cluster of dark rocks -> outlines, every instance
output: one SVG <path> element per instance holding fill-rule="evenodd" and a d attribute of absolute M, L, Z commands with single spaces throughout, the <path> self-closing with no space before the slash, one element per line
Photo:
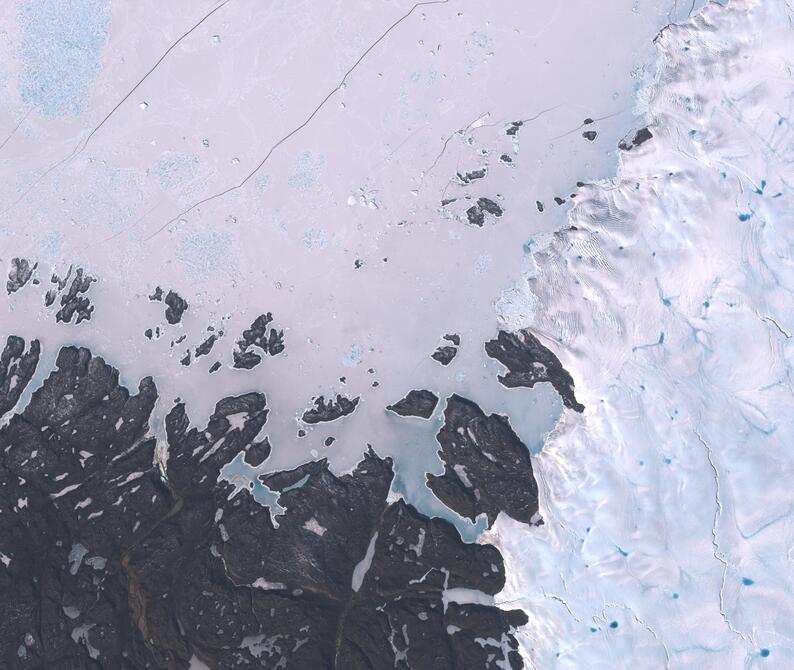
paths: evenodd
<path fill-rule="evenodd" d="M 421 390 L 411 390 L 407 395 L 397 402 L 387 406 L 386 409 L 401 416 L 408 416 L 429 419 L 435 410 L 439 399 L 437 395 L 428 390 L 423 389 Z"/>
<path fill-rule="evenodd" d="M 70 266 L 66 274 L 62 277 L 53 272 L 50 282 L 55 285 L 46 292 L 44 302 L 47 307 L 53 305 L 60 294 L 60 307 L 56 313 L 56 322 L 71 323 L 73 318 L 77 324 L 84 320 L 90 320 L 94 307 L 86 294 L 96 279 L 88 274 L 83 268 Z M 64 290 L 68 284 L 68 290 Z"/>
<path fill-rule="evenodd" d="M 258 316 L 248 329 L 244 330 L 241 337 L 237 342 L 237 347 L 233 353 L 234 367 L 240 369 L 251 369 L 261 363 L 263 354 L 274 356 L 283 352 L 285 348 L 283 330 L 278 330 L 272 326 L 273 318 L 272 313 L 268 312 Z M 260 349 L 261 354 L 255 350 Z"/>
<path fill-rule="evenodd" d="M 224 331 L 216 331 L 213 326 L 209 326 L 207 329 L 210 334 L 193 349 L 187 349 L 180 361 L 183 366 L 189 366 L 194 359 L 198 359 L 209 354 L 213 349 L 216 342 L 224 335 Z M 215 361 L 209 368 L 209 372 L 211 373 L 219 369 L 221 365 L 219 361 Z M 186 336 L 183 335 L 171 344 L 174 346 L 184 340 Z"/>
<path fill-rule="evenodd" d="M 203 428 L 192 427 L 184 405 L 178 401 L 166 415 L 167 460 L 159 456 L 148 428 L 158 392 L 151 378 L 142 379 L 135 394 L 120 386 L 118 371 L 86 349 L 65 346 L 58 355 L 56 366 L 27 404 L 0 429 L 0 665 L 10 668 L 87 669 L 188 669 L 194 660 L 213 668 L 450 668 L 523 668 L 513 631 L 528 621 L 524 612 L 487 605 L 458 603 L 446 596 L 450 589 L 473 589 L 486 597 L 496 595 L 506 583 L 502 558 L 493 545 L 464 543 L 452 524 L 427 517 L 402 500 L 390 502 L 393 464 L 370 448 L 352 473 L 336 476 L 325 461 L 309 462 L 293 470 L 259 476 L 286 511 L 276 519 L 248 493 L 219 478 L 222 467 L 241 453 L 252 466 L 266 461 L 272 447 L 258 437 L 269 416 L 265 396 L 254 392 L 220 400 Z M 39 345 L 10 338 L 0 358 L 0 408 L 12 407 L 35 369 Z M 473 434 L 478 448 L 501 460 L 501 443 L 509 434 L 503 419 L 487 417 L 452 397 L 448 402 L 445 434 L 460 425 Z M 472 484 L 483 490 L 491 484 L 455 445 L 442 438 L 442 450 L 448 463 L 462 463 Z M 490 515 L 499 501 L 490 494 L 475 508 Z"/>
<path fill-rule="evenodd" d="M 486 353 L 506 367 L 508 371 L 505 375 L 501 375 L 497 378 L 503 386 L 510 388 L 524 387 L 529 388 L 540 382 L 548 382 L 553 386 L 560 396 L 565 406 L 581 413 L 585 407 L 575 399 L 573 379 L 554 353 L 542 344 L 537 337 L 525 328 L 515 332 L 500 331 L 496 338 L 484 344 Z"/>
<path fill-rule="evenodd" d="M 460 343 L 460 336 L 457 334 L 445 334 L 442 339 L 450 343 L 439 345 L 430 357 L 445 367 L 450 364 L 457 354 Z"/>
<path fill-rule="evenodd" d="M 486 213 L 497 218 L 502 216 L 503 212 L 502 207 L 490 198 L 483 197 L 479 197 L 474 205 L 470 206 L 466 211 L 468 223 L 480 227 L 484 225 L 486 218 Z"/>
<path fill-rule="evenodd" d="M 6 286 L 8 295 L 15 293 L 26 285 L 31 279 L 37 267 L 37 263 L 31 263 L 28 259 L 15 257 L 11 259 Z"/>
<path fill-rule="evenodd" d="M 173 290 L 164 293 L 163 289 L 158 285 L 150 296 L 149 294 L 149 299 L 153 301 L 164 302 L 166 306 L 165 316 L 168 323 L 174 325 L 180 323 L 184 314 L 187 310 L 189 306 L 186 300 Z"/>
<path fill-rule="evenodd" d="M 50 280 L 51 287 L 44 293 L 44 301 L 45 307 L 50 307 L 55 304 L 60 296 L 56 313 L 56 322 L 73 323 L 77 324 L 90 320 L 94 310 L 94 306 L 87 294 L 96 279 L 87 273 L 83 268 L 70 265 L 65 275 L 61 276 L 56 272 L 52 273 Z M 41 281 L 34 275 L 39 264 L 24 258 L 14 257 L 11 261 L 6 284 L 7 295 L 12 295 L 28 284 L 39 285 Z"/>
<path fill-rule="evenodd" d="M 524 124 L 524 121 L 518 120 L 519 121 L 510 122 L 505 129 L 505 134 L 514 138 L 518 133 L 520 129 Z"/>
<path fill-rule="evenodd" d="M 628 136 L 619 142 L 618 147 L 620 150 L 629 151 L 641 145 L 651 139 L 653 135 L 648 127 L 644 127 L 634 132 L 633 137 L 629 138 Z"/>
<path fill-rule="evenodd" d="M 476 169 L 463 173 L 457 171 L 456 176 L 459 182 L 463 185 L 467 185 L 476 180 L 485 178 L 487 171 L 486 167 Z"/>
<path fill-rule="evenodd" d="M 198 358 L 209 354 L 213 348 L 218 339 L 223 336 L 223 331 L 219 331 L 215 332 L 211 332 L 209 336 L 196 347 L 194 353 L 195 357 Z"/>
<path fill-rule="evenodd" d="M 302 414 L 301 419 L 305 424 L 316 424 L 334 421 L 348 415 L 352 414 L 355 410 L 360 400 L 360 396 L 351 399 L 337 393 L 336 397 L 327 400 L 322 395 L 313 399 L 313 406 L 308 409 Z"/>

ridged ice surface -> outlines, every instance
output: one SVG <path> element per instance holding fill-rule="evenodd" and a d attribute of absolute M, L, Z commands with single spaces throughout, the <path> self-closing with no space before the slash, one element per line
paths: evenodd
<path fill-rule="evenodd" d="M 502 599 L 525 605 L 532 617 L 523 639 L 535 668 L 794 668 L 794 522 L 791 483 L 794 472 L 794 388 L 792 382 L 794 315 L 794 232 L 792 216 L 792 7 L 786 3 L 736 0 L 724 7 L 713 2 L 689 21 L 665 29 L 657 39 L 658 69 L 638 94 L 653 139 L 622 155 L 617 177 L 582 188 L 568 219 L 573 226 L 534 254 L 534 268 L 526 277 L 525 323 L 560 343 L 561 360 L 574 377 L 585 414 L 566 413 L 536 461 L 545 527 L 529 531 L 502 518 L 493 535 L 505 553 L 512 582 Z"/>

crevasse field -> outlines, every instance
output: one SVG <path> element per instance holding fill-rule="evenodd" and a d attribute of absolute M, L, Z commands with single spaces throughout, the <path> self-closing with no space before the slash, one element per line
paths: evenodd
<path fill-rule="evenodd" d="M 582 417 L 566 411 L 535 460 L 545 527 L 529 530 L 503 517 L 487 537 L 505 551 L 509 585 L 499 598 L 527 606 L 531 622 L 521 635 L 533 668 L 794 668 L 794 606 L 792 474 L 794 470 L 794 388 L 792 384 L 794 297 L 792 182 L 792 7 L 784 2 L 731 1 L 724 6 L 712 2 L 690 19 L 664 29 L 656 39 L 657 69 L 638 91 L 637 104 L 655 139 L 621 156 L 617 175 L 586 187 L 568 217 L 572 227 L 540 243 L 526 277 L 527 323 L 560 344 L 560 357 L 573 376 L 587 410 Z"/>

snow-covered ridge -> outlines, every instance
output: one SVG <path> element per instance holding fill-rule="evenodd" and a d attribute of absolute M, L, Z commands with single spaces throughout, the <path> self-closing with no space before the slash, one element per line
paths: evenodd
<path fill-rule="evenodd" d="M 545 527 L 528 529 L 502 518 L 484 539 L 497 542 L 505 556 L 509 583 L 497 600 L 522 605 L 531 616 L 522 641 L 530 668 L 794 668 L 794 523 L 791 484 L 794 471 L 794 390 L 792 383 L 794 316 L 794 229 L 792 217 L 792 6 L 783 0 L 733 0 L 725 6 L 713 2 L 685 23 L 665 28 L 656 40 L 660 60 L 656 76 L 638 95 L 654 139 L 623 154 L 616 178 L 582 188 L 570 216 L 571 229 L 562 231 L 534 256 L 534 268 L 526 277 L 525 325 L 553 343 L 586 408 L 583 416 L 567 411 L 535 462 Z"/>

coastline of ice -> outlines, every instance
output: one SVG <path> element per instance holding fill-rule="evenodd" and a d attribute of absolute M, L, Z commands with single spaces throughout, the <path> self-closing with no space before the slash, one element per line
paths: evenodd
<path fill-rule="evenodd" d="M 509 313 L 558 344 L 556 353 L 574 377 L 584 416 L 566 411 L 535 462 L 544 527 L 527 529 L 502 517 L 482 541 L 496 542 L 506 558 L 508 585 L 496 600 L 526 607 L 531 621 L 522 633 L 523 652 L 531 668 L 782 668 L 794 665 L 794 506 L 790 492 L 794 463 L 794 388 L 792 382 L 794 315 L 794 232 L 792 216 L 791 48 L 793 12 L 790 3 L 732 0 L 724 7 L 714 1 L 686 22 L 668 27 L 657 37 L 658 71 L 638 94 L 654 139 L 622 155 L 617 177 L 582 188 L 568 219 L 576 229 L 564 230 L 534 254 L 534 267 L 526 278 L 526 300 Z"/>

